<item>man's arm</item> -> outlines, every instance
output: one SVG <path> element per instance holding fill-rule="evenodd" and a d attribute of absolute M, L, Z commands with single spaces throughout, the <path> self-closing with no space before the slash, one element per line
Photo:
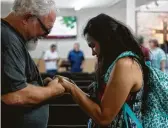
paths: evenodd
<path fill-rule="evenodd" d="M 55 61 L 56 61 L 58 67 L 60 60 L 60 58 L 57 52 L 56 53 L 56 57 Z"/>
<path fill-rule="evenodd" d="M 59 82 L 58 84 L 58 79 L 56 79 L 52 81 L 47 85 L 49 86 L 44 87 L 36 86 L 29 84 L 26 85 L 28 86 L 20 90 L 13 92 L 2 95 L 2 100 L 5 104 L 9 105 L 18 106 L 33 106 L 45 101 L 49 99 L 59 95 L 63 93 L 65 90 Z"/>
<path fill-rule="evenodd" d="M 10 47 L 3 52 L 2 53 L 2 65 L 1 69 L 2 77 L 1 90 L 2 90 L 1 94 L 2 98 L 1 100 L 5 103 L 9 105 L 22 106 L 32 106 L 40 103 L 46 101 L 46 100 L 62 93 L 63 91 L 64 93 L 64 88 L 58 82 L 58 80 L 54 80 L 50 82 L 49 83 L 45 82 L 47 86 L 43 87 L 35 86 L 27 83 L 27 79 L 28 79 L 25 71 L 26 67 L 26 57 L 22 49 L 14 45 L 11 45 Z"/>
<path fill-rule="evenodd" d="M 85 65 L 85 61 L 83 59 L 81 66 L 82 71 L 83 70 L 85 66 L 83 65 Z"/>
<path fill-rule="evenodd" d="M 68 61 L 71 62 L 71 50 L 68 55 Z"/>
<path fill-rule="evenodd" d="M 82 53 L 82 61 L 81 68 L 83 71 L 85 63 L 85 58 L 83 52 Z"/>

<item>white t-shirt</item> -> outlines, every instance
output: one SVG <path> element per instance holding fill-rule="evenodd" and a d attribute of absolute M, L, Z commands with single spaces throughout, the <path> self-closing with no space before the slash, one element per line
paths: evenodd
<path fill-rule="evenodd" d="M 44 60 L 53 59 L 58 59 L 58 54 L 55 50 L 55 52 L 51 52 L 51 50 L 50 50 L 46 51 L 46 52 L 44 56 Z M 57 69 L 57 62 L 55 61 L 45 61 L 46 70 L 53 70 Z"/>

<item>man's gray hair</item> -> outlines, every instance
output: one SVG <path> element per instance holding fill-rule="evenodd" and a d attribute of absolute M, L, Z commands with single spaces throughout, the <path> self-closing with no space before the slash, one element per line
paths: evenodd
<path fill-rule="evenodd" d="M 43 16 L 49 14 L 51 10 L 55 10 L 56 12 L 56 7 L 55 0 L 15 0 L 13 6 L 12 11 L 13 9 L 13 12 L 17 15 L 23 15 L 27 13 L 29 13 L 33 15 L 39 16 Z"/>

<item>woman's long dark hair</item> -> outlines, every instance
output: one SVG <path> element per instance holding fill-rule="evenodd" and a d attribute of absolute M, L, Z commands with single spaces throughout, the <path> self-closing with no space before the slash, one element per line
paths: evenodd
<path fill-rule="evenodd" d="M 143 69 L 144 78 L 144 82 L 146 83 L 148 79 L 148 69 L 145 64 L 145 59 L 140 47 L 137 41 L 133 35 L 127 27 L 118 21 L 111 17 L 105 14 L 101 14 L 89 20 L 84 30 L 83 34 L 84 36 L 87 34 L 93 38 L 99 43 L 100 47 L 100 55 L 98 59 L 98 65 L 97 80 L 100 87 L 100 83 L 101 85 L 103 81 L 103 77 L 106 72 L 108 68 L 117 57 L 118 56 L 125 51 L 131 51 L 135 53 L 135 54 L 139 56 L 139 61 Z"/>

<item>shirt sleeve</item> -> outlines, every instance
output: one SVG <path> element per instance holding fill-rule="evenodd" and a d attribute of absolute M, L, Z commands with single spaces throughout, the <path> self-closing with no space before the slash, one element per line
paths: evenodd
<path fill-rule="evenodd" d="M 68 56 L 68 60 L 71 61 L 71 52 L 69 52 Z"/>
<path fill-rule="evenodd" d="M 11 46 L 11 47 L 3 52 L 1 52 L 2 54 L 1 62 L 2 66 L 1 65 L 2 81 L 1 87 L 2 91 L 2 94 L 6 94 L 12 92 L 25 88 L 27 86 L 25 72 L 25 60 L 24 55 L 20 49 L 13 46 Z"/>
<path fill-rule="evenodd" d="M 59 57 L 59 55 L 57 51 L 56 53 L 56 59 L 60 58 Z"/>
<path fill-rule="evenodd" d="M 47 60 L 48 58 L 48 52 L 46 51 L 44 55 L 44 60 Z"/>
<path fill-rule="evenodd" d="M 83 51 L 82 54 L 82 61 L 86 60 L 85 59 Z"/>

